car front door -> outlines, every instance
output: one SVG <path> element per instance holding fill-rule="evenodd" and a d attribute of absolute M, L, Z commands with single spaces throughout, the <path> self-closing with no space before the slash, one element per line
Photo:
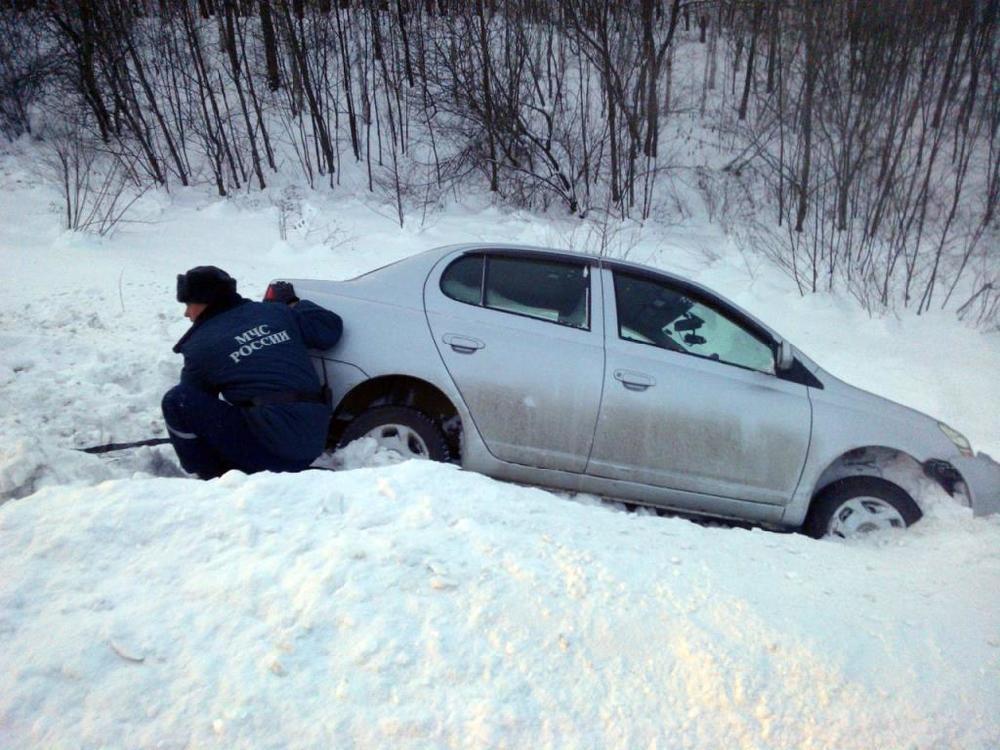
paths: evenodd
<path fill-rule="evenodd" d="M 775 375 L 773 342 L 767 333 L 719 301 L 670 280 L 629 270 L 604 268 L 602 285 L 607 299 L 605 324 L 607 361 L 603 398 L 588 473 L 596 476 L 633 481 L 681 491 L 677 497 L 690 493 L 782 505 L 793 496 L 805 460 L 811 430 L 811 409 L 806 386 Z"/>
<path fill-rule="evenodd" d="M 590 262 L 559 256 L 480 251 L 450 257 L 431 272 L 424 289 L 425 308 L 436 346 L 489 451 L 501 460 L 530 466 L 582 473 L 586 466 L 598 414 L 604 363 L 604 341 L 600 286 Z"/>

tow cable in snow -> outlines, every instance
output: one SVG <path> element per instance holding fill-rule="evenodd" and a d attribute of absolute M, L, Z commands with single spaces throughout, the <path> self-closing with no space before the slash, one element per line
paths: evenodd
<path fill-rule="evenodd" d="M 101 454 L 120 450 L 124 450 L 147 446 L 152 446 L 166 444 L 170 442 L 169 438 L 153 438 L 149 439 L 127 443 L 114 443 L 103 445 L 74 449 L 82 452 L 93 454 Z M 337 471 L 335 468 L 323 466 L 308 466 L 305 470 Z M 128 657 L 122 654 L 118 654 L 127 659 Z"/>
<path fill-rule="evenodd" d="M 154 438 L 150 439 L 126 443 L 114 443 L 75 449 L 79 451 L 92 454 L 98 454 L 147 446 L 152 446 L 165 444 L 170 442 L 168 438 Z"/>

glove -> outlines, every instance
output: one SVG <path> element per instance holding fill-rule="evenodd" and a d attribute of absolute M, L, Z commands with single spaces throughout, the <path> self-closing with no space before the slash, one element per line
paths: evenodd
<path fill-rule="evenodd" d="M 290 282 L 278 281 L 269 285 L 263 301 L 283 303 L 288 305 L 292 305 L 298 302 L 299 298 L 295 294 L 294 287 Z"/>

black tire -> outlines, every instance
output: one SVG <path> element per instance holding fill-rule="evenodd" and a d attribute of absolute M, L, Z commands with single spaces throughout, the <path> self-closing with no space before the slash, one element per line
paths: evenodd
<path fill-rule="evenodd" d="M 868 524 L 871 528 L 866 529 L 864 522 L 856 533 L 861 534 L 874 528 L 893 527 L 905 528 L 912 525 L 922 517 L 922 512 L 907 492 L 898 486 L 881 478 L 866 476 L 857 476 L 839 480 L 825 487 L 814 497 L 802 529 L 804 533 L 815 538 L 821 538 L 827 535 L 844 538 L 854 536 L 832 528 L 849 526 L 850 514 L 857 512 L 849 506 L 862 506 L 872 511 L 872 520 L 877 519 L 880 511 L 886 510 L 879 502 L 888 505 L 898 513 L 898 518 L 890 518 L 892 514 L 887 512 L 882 515 L 887 527 L 875 522 Z M 873 502 L 866 503 L 865 498 Z"/>
<path fill-rule="evenodd" d="M 369 409 L 350 422 L 342 434 L 337 446 L 340 449 L 355 440 L 381 430 L 381 435 L 372 435 L 380 444 L 389 447 L 391 442 L 401 442 L 404 446 L 396 449 L 407 458 L 422 458 L 442 462 L 450 461 L 451 456 L 447 441 L 443 432 L 437 423 L 425 414 L 413 408 L 398 406 L 386 406 Z"/>

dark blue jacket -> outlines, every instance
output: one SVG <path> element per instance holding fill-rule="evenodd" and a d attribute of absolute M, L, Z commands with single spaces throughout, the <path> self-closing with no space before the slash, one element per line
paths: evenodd
<path fill-rule="evenodd" d="M 303 299 L 293 307 L 278 303 L 261 303 L 239 298 L 232 305 L 220 310 L 206 309 L 173 349 L 185 356 L 180 382 L 215 395 L 221 394 L 228 402 L 242 407 L 251 432 L 275 455 L 294 460 L 311 461 L 324 450 L 330 416 L 329 408 L 325 403 L 308 402 L 249 404 L 255 398 L 280 393 L 320 395 L 321 385 L 306 348 L 326 350 L 335 345 L 341 336 L 342 322 L 338 315 Z"/>

